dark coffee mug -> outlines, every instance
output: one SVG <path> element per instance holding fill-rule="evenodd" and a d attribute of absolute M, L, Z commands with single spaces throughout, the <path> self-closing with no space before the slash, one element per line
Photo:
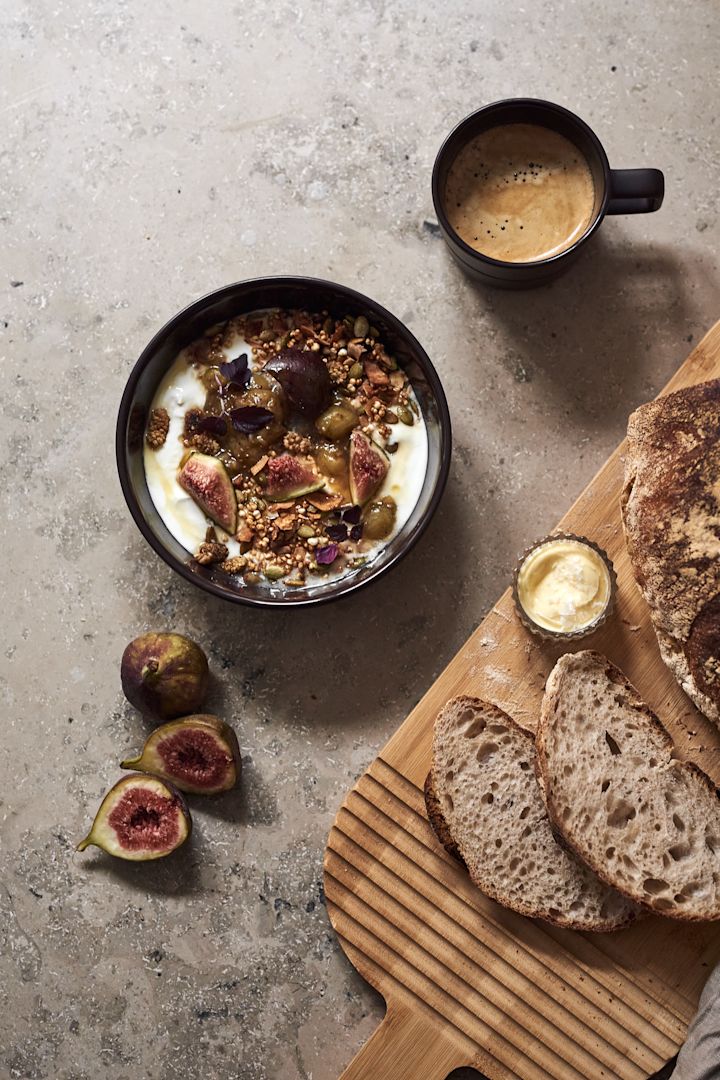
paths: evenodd
<path fill-rule="evenodd" d="M 532 98 L 513 98 L 489 104 L 466 117 L 449 133 L 438 153 L 432 174 L 432 195 L 440 228 L 454 258 L 469 275 L 486 284 L 508 288 L 524 288 L 544 283 L 565 270 L 599 227 L 606 214 L 648 213 L 660 208 L 664 193 L 664 176 L 658 169 L 611 169 L 604 149 L 599 139 L 586 123 L 570 111 L 554 103 Z M 445 195 L 448 173 L 460 150 L 479 134 L 489 128 L 514 123 L 532 124 L 552 129 L 570 140 L 584 156 L 591 171 L 595 190 L 595 201 L 592 217 L 584 233 L 568 248 L 547 258 L 529 262 L 502 261 L 483 254 L 467 244 L 450 225 L 445 206 Z"/>

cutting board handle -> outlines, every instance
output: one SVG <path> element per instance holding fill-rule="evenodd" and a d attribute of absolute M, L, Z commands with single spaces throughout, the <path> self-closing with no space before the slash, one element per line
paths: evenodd
<path fill-rule="evenodd" d="M 389 1005 L 384 1019 L 341 1076 L 339 1080 L 444 1080 L 454 1069 L 471 1064 L 466 1051 L 441 1033 L 424 1015 L 400 1006 Z"/>

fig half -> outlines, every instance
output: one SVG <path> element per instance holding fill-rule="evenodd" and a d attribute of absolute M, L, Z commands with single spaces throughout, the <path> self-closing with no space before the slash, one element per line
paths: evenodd
<path fill-rule="evenodd" d="M 349 472 L 351 497 L 354 504 L 363 505 L 374 495 L 387 475 L 390 463 L 385 451 L 358 428 L 352 432 L 350 444 Z"/>
<path fill-rule="evenodd" d="M 153 731 L 147 739 L 140 755 L 123 761 L 120 767 L 136 769 L 171 781 L 175 787 L 185 792 L 210 795 L 226 791 L 235 786 L 241 771 L 241 760 L 237 738 L 232 728 L 214 715 L 198 714 L 166 723 Z"/>
<path fill-rule="evenodd" d="M 89 833 L 77 846 L 77 851 L 83 851 L 90 845 L 94 845 L 114 856 L 133 861 L 148 861 L 169 855 L 186 841 L 191 832 L 192 824 L 189 812 L 183 796 L 169 784 L 158 778 L 136 773 L 120 779 L 105 796 L 97 812 Z"/>
<path fill-rule="evenodd" d="M 126 698 L 145 715 L 160 721 L 191 713 L 202 705 L 207 689 L 209 675 L 207 657 L 201 648 L 190 639 L 177 633 L 149 632 L 131 641 L 124 651 L 121 663 L 121 684 Z"/>
<path fill-rule="evenodd" d="M 266 467 L 267 480 L 265 495 L 269 501 L 280 502 L 297 498 L 324 488 L 326 482 L 315 471 L 314 467 L 289 454 L 285 453 L 269 460 Z"/>
<path fill-rule="evenodd" d="M 230 476 L 221 460 L 210 455 L 193 452 L 182 468 L 178 476 L 178 483 L 191 497 L 206 515 L 230 534 L 235 533 L 237 526 L 237 500 Z"/>

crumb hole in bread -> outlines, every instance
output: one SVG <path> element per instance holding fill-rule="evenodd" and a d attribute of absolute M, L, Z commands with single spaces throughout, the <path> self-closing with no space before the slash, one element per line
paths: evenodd
<path fill-rule="evenodd" d="M 529 813 L 530 809 L 527 805 L 521 811 L 519 816 L 520 820 L 525 820 Z"/>
<path fill-rule="evenodd" d="M 563 768 L 563 775 L 567 777 L 573 774 L 573 766 L 566 764 Z"/>
<path fill-rule="evenodd" d="M 445 810 L 449 812 L 453 812 L 454 808 L 454 803 L 452 797 L 448 794 L 444 792 L 442 799 L 444 806 Z"/>
<path fill-rule="evenodd" d="M 497 723 L 493 724 L 489 724 L 486 729 L 489 733 L 498 734 L 506 734 L 508 730 L 506 725 Z"/>
<path fill-rule="evenodd" d="M 708 849 L 712 854 L 716 854 L 717 849 L 720 845 L 718 838 L 711 833 L 706 832 L 705 837 L 705 844 Z"/>
<path fill-rule="evenodd" d="M 616 741 L 606 729 L 605 734 L 605 739 L 608 746 L 610 750 L 611 755 L 616 756 L 622 753 L 621 752 L 620 748 Z"/>
<path fill-rule="evenodd" d="M 495 847 L 499 849 L 502 847 L 502 841 L 500 838 L 496 838 L 495 843 Z"/>
<path fill-rule="evenodd" d="M 491 781 L 490 787 L 492 791 L 497 791 L 498 787 L 498 786 L 497 782 L 493 781 L 492 783 Z"/>
<path fill-rule="evenodd" d="M 448 769 L 445 774 L 445 780 L 449 783 L 453 780 L 454 776 L 455 775 L 453 770 L 452 769 Z"/>
<path fill-rule="evenodd" d="M 481 798 L 481 803 L 491 805 L 494 801 L 494 795 L 490 792 L 484 794 Z"/>
<path fill-rule="evenodd" d="M 571 815 L 571 809 L 569 806 L 565 806 L 562 810 L 561 816 L 564 821 L 568 820 Z"/>
<path fill-rule="evenodd" d="M 615 856 L 615 847 L 611 846 L 606 849 L 606 858 L 611 859 Z"/>
<path fill-rule="evenodd" d="M 474 718 L 474 714 L 470 709 L 461 717 L 461 721 L 468 720 L 470 721 L 463 733 L 466 738 L 471 739 L 482 733 L 486 727 L 486 721 L 482 718 Z"/>
<path fill-rule="evenodd" d="M 685 831 L 685 824 L 683 820 L 677 813 L 673 813 L 672 818 L 673 823 L 678 831 Z"/>
<path fill-rule="evenodd" d="M 649 766 L 653 768 L 657 767 L 658 763 L 658 761 L 655 757 L 651 757 L 649 760 Z"/>
<path fill-rule="evenodd" d="M 482 743 L 478 748 L 476 752 L 476 761 L 481 764 L 489 759 L 493 754 L 497 752 L 499 748 L 497 743 L 491 741 Z"/>
<path fill-rule="evenodd" d="M 610 785 L 610 779 L 606 779 L 602 782 L 601 786 L 601 790 L 603 793 L 607 791 Z"/>
<path fill-rule="evenodd" d="M 634 806 L 625 799 L 619 799 L 607 818 L 607 823 L 610 827 L 617 828 L 624 828 L 636 815 L 636 810 Z"/>
<path fill-rule="evenodd" d="M 672 909 L 675 906 L 671 900 L 667 898 L 659 897 L 654 901 L 653 906 L 656 910 L 663 911 Z"/>
<path fill-rule="evenodd" d="M 658 832 L 661 831 L 661 827 L 660 823 L 655 823 L 654 828 L 654 830 Z"/>
<path fill-rule="evenodd" d="M 531 833 L 531 829 L 529 825 L 526 825 L 523 829 L 520 835 L 520 839 L 525 839 Z"/>
<path fill-rule="evenodd" d="M 521 860 L 517 857 L 513 857 L 510 861 L 508 867 L 511 872 L 516 870 Z"/>
<path fill-rule="evenodd" d="M 521 761 L 519 764 L 520 769 L 523 771 L 527 771 L 531 768 L 530 767 L 529 763 L 526 761 Z"/>
<path fill-rule="evenodd" d="M 549 915 L 554 918 L 559 918 L 562 916 L 562 912 L 558 909 L 551 906 L 548 910 Z"/>
<path fill-rule="evenodd" d="M 569 911 L 571 912 L 575 912 L 582 909 L 583 905 L 581 900 L 575 900 L 570 904 Z"/>
<path fill-rule="evenodd" d="M 667 891 L 669 887 L 667 882 L 661 879 L 653 878 L 646 878 L 643 883 L 643 890 L 647 895 L 656 896 Z"/>
<path fill-rule="evenodd" d="M 692 846 L 688 843 L 681 843 L 673 846 L 668 849 L 668 853 L 673 860 L 677 862 L 689 856 L 692 852 Z"/>

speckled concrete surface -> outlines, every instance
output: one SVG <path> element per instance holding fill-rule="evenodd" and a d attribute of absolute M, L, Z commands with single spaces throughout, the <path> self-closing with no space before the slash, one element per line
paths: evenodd
<path fill-rule="evenodd" d="M 20 0 L 0 13 L 3 48 L 1 182 L 4 504 L 0 940 L 0 1076 L 60 1080 L 210 1078 L 326 1080 L 336 1077 L 382 1014 L 380 1002 L 349 967 L 329 928 L 320 885 L 322 848 L 334 813 L 344 793 L 504 588 L 515 552 L 552 525 L 620 438 L 629 408 L 656 392 L 719 313 L 717 75 L 720 23 L 712 0 L 686 5 L 501 2 L 381 0 L 261 3 Z M 127 514 L 114 471 L 112 432 L 117 403 L 133 361 L 153 331 L 182 304 L 230 280 L 277 271 L 334 277 L 373 295 L 407 321 L 434 359 L 447 387 L 455 428 L 455 457 L 448 494 L 426 538 L 400 567 L 366 592 L 325 610 L 278 615 L 234 610 L 180 582 L 146 547 Z M 615 166 L 656 165 L 666 170 L 667 203 L 656 216 L 609 220 L 572 275 L 534 294 L 498 294 L 470 285 L 430 227 L 429 168 L 448 127 L 477 105 L 511 93 L 545 96 L 575 108 L 597 129 Z M 175 627 L 205 643 L 215 675 L 210 705 L 237 726 L 247 780 L 240 795 L 196 806 L 194 844 L 164 864 L 133 866 L 72 852 L 123 755 L 142 743 L 144 725 L 120 695 L 117 666 L 126 640 L 148 627 Z"/>

